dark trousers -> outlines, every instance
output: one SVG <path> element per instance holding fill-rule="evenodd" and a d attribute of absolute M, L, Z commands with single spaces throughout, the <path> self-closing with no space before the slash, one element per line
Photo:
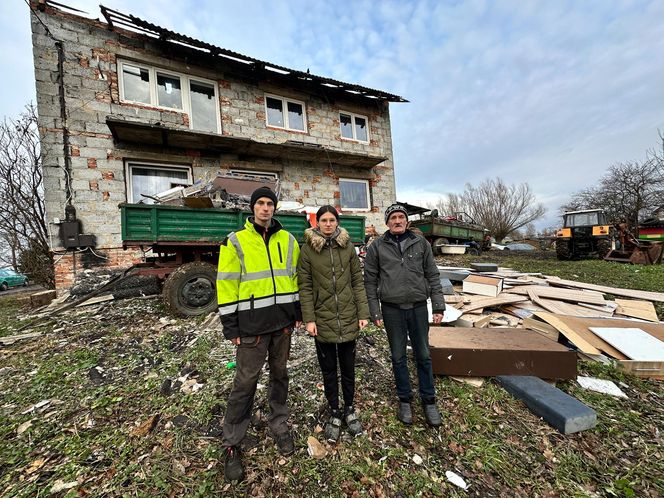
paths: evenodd
<path fill-rule="evenodd" d="M 353 406 L 355 387 L 355 362 L 356 340 L 340 343 L 324 343 L 316 340 L 316 348 L 319 364 L 323 375 L 324 391 L 331 410 L 339 410 L 339 379 L 337 365 L 339 366 L 344 404 L 346 407 Z"/>
<path fill-rule="evenodd" d="M 269 367 L 269 377 L 268 398 L 271 411 L 268 421 L 269 428 L 274 436 L 288 431 L 287 420 L 289 414 L 287 404 L 288 385 L 289 381 L 287 369 L 287 364 L 291 343 L 291 337 L 290 330 L 286 332 L 280 330 L 269 334 L 242 338 L 241 344 L 237 347 L 236 356 L 236 370 L 233 387 L 227 405 L 223 429 L 223 446 L 238 446 L 243 439 L 249 426 L 254 398 L 259 378 L 267 355 L 267 359 Z"/>
<path fill-rule="evenodd" d="M 392 366 L 395 379 L 397 396 L 403 401 L 411 401 L 413 397 L 407 363 L 407 340 L 409 336 L 416 362 L 420 397 L 423 403 L 427 404 L 435 402 L 434 381 L 428 339 L 429 324 L 427 306 L 423 305 L 410 309 L 403 309 L 383 303 L 381 307 L 385 327 L 388 337 L 391 353 Z"/>

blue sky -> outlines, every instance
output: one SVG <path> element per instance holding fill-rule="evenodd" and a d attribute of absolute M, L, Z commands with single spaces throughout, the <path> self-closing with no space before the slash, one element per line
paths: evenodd
<path fill-rule="evenodd" d="M 538 227 L 558 225 L 558 209 L 570 193 L 592 184 L 614 162 L 644 159 L 646 150 L 658 146 L 658 129 L 664 131 L 664 4 L 661 0 L 535 1 L 310 1 L 149 1 L 107 0 L 105 5 L 194 37 L 277 64 L 391 92 L 407 98 L 411 103 L 391 105 L 391 112 L 398 199 L 418 204 L 436 199 L 446 192 L 462 192 L 465 182 L 476 183 L 496 175 L 511 183 L 528 182 L 549 211 Z M 28 11 L 23 0 L 4 0 L 0 8 L 0 66 L 4 75 L 0 115 L 15 116 L 26 102 L 35 99 Z M 99 18 L 98 1 L 64 0 L 68 4 Z"/>

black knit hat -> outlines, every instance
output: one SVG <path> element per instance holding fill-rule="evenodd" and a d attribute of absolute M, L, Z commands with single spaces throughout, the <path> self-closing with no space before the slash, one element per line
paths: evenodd
<path fill-rule="evenodd" d="M 318 222 L 323 214 L 328 213 L 330 213 L 334 215 L 338 223 L 339 219 L 339 215 L 338 212 L 334 206 L 328 205 L 323 205 L 316 213 L 316 221 Z"/>
<path fill-rule="evenodd" d="M 392 214 L 396 212 L 403 212 L 407 219 L 408 215 L 407 211 L 405 207 L 406 206 L 396 203 L 391 205 L 385 210 L 385 224 L 386 222 L 386 225 L 388 220 L 391 215 Z"/>
<path fill-rule="evenodd" d="M 270 199 L 274 202 L 275 208 L 276 209 L 277 202 L 278 202 L 276 194 L 267 186 L 262 187 L 258 188 L 252 193 L 250 200 L 250 208 L 253 212 L 254 206 L 258 199 L 262 197 L 266 197 Z"/>

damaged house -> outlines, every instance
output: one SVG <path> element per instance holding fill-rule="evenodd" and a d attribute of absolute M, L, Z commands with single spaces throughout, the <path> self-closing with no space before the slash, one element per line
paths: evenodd
<path fill-rule="evenodd" d="M 151 202 L 149 197 L 174 187 L 212 180 L 219 172 L 269 177 L 279 181 L 282 199 L 311 206 L 334 204 L 344 213 L 367 216 L 367 224 L 382 225 L 382 210 L 396 199 L 389 110 L 389 102 L 406 102 L 397 95 L 282 67 L 221 48 L 168 30 L 133 16 L 101 6 L 102 20 L 88 18 L 67 7 L 44 0 L 31 1 L 31 21 L 38 108 L 44 168 L 45 203 L 51 234 L 51 247 L 56 253 L 56 287 L 61 290 L 72 285 L 77 271 L 98 266 L 126 267 L 146 257 L 140 250 L 123 250 L 119 203 Z"/>

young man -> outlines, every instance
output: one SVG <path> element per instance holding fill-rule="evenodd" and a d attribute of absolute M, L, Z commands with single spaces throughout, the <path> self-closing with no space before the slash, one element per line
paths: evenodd
<path fill-rule="evenodd" d="M 388 336 L 397 395 L 399 399 L 398 419 L 405 424 L 412 424 L 412 401 L 413 397 L 407 364 L 406 344 L 409 336 L 416 362 L 420 397 L 427 423 L 433 426 L 439 426 L 443 423 L 435 401 L 435 391 L 428 339 L 429 324 L 428 319 L 427 298 L 432 298 L 433 322 L 437 324 L 441 322 L 445 307 L 439 273 L 433 258 L 432 250 L 425 238 L 408 230 L 407 212 L 404 206 L 394 203 L 386 209 L 385 220 L 388 230 L 383 236 L 376 239 L 368 249 L 365 261 L 365 285 L 372 319 L 377 326 L 384 326 Z"/>
<path fill-rule="evenodd" d="M 217 282 L 218 305 L 224 336 L 237 346 L 234 384 L 227 405 L 223 429 L 223 444 L 225 455 L 224 473 L 228 481 L 240 481 L 245 476 L 241 459 L 240 444 L 246 433 L 250 420 L 257 383 L 267 355 L 270 374 L 268 394 L 271 411 L 268 422 L 270 431 L 281 454 L 288 455 L 294 451 L 294 443 L 287 424 L 288 414 L 287 400 L 288 386 L 287 360 L 290 352 L 292 327 L 299 327 L 301 321 L 296 270 L 299 256 L 299 245 L 293 236 L 282 228 L 281 224 L 273 218 L 277 201 L 275 193 L 266 186 L 253 191 L 250 204 L 253 215 L 248 218 L 243 229 L 230 234 L 220 247 Z"/>

